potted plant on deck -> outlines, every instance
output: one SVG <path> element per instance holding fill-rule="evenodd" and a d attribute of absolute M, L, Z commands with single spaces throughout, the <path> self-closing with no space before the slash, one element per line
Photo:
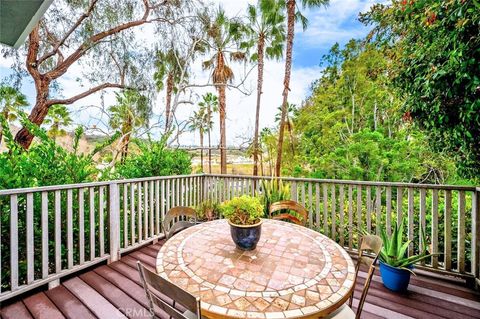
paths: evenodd
<path fill-rule="evenodd" d="M 222 213 L 227 220 L 230 226 L 231 236 L 237 248 L 241 250 L 254 250 L 260 238 L 263 212 L 263 206 L 259 198 L 243 195 L 243 196 L 234 198 L 221 204 L 220 208 Z"/>
<path fill-rule="evenodd" d="M 219 217 L 219 204 L 211 200 L 206 200 L 202 202 L 195 208 L 197 215 L 197 219 L 201 221 L 211 221 Z"/>
<path fill-rule="evenodd" d="M 413 265 L 418 262 L 427 259 L 434 255 L 427 252 L 427 247 L 424 234 L 421 228 L 420 230 L 422 238 L 422 246 L 420 250 L 423 253 L 407 257 L 407 250 L 412 241 L 410 240 L 403 242 L 403 236 L 404 224 L 402 219 L 399 225 L 395 224 L 392 234 L 388 236 L 384 228 L 381 232 L 381 237 L 383 241 L 383 246 L 379 255 L 380 271 L 383 283 L 389 289 L 397 292 L 406 291 L 408 287 L 410 279 L 410 275 L 413 273 Z"/>

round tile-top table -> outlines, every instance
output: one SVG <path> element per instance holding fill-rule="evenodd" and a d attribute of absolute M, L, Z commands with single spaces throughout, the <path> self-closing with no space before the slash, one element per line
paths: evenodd
<path fill-rule="evenodd" d="M 328 237 L 304 227 L 280 221 L 270 220 L 263 221 L 261 238 L 255 250 L 246 252 L 236 249 L 230 235 L 230 227 L 225 219 L 200 224 L 182 231 L 167 241 L 160 250 L 157 259 L 157 270 L 158 274 L 193 294 L 201 297 L 202 315 L 211 318 L 316 318 L 327 315 L 345 303 L 353 290 L 354 264 L 346 251 Z"/>

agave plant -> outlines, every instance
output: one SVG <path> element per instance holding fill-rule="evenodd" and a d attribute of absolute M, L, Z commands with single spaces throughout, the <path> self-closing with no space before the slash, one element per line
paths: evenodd
<path fill-rule="evenodd" d="M 268 212 L 271 204 L 278 201 L 286 200 L 290 200 L 290 189 L 289 185 L 283 184 L 282 180 L 276 179 L 272 179 L 271 181 L 267 181 L 263 180 L 262 183 L 263 195 L 262 200 L 263 198 L 264 210 L 265 216 L 268 216 Z"/>
<path fill-rule="evenodd" d="M 383 241 L 383 246 L 381 252 L 380 250 L 379 258 L 382 262 L 390 266 L 402 269 L 407 270 L 413 273 L 409 267 L 413 264 L 439 254 L 431 254 L 427 252 L 427 246 L 423 230 L 420 227 L 420 232 L 422 239 L 422 246 L 420 250 L 423 253 L 406 257 L 406 252 L 409 246 L 412 241 L 410 240 L 403 242 L 403 237 L 404 223 L 402 219 L 399 225 L 395 224 L 393 231 L 391 235 L 387 235 L 386 230 L 383 228 L 380 235 Z"/>

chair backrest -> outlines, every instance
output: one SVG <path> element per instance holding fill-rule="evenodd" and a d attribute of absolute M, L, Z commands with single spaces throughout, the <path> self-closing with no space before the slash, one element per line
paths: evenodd
<path fill-rule="evenodd" d="M 357 263 L 355 273 L 354 286 L 356 285 L 359 269 L 362 264 L 368 266 L 368 271 L 364 286 L 362 292 L 357 309 L 356 316 L 357 319 L 361 318 L 361 314 L 366 297 L 370 286 L 371 280 L 374 274 L 376 267 L 375 265 L 383 245 L 383 241 L 379 236 L 373 235 L 364 235 L 360 240 L 359 247 L 359 251 Z M 349 306 L 352 307 L 353 301 L 353 292 L 349 301 Z"/>
<path fill-rule="evenodd" d="M 173 319 L 191 319 L 193 314 L 194 318 L 201 319 L 201 311 L 200 298 L 196 297 L 172 283 L 149 270 L 142 265 L 140 261 L 137 261 L 137 266 L 140 276 L 149 304 L 150 312 L 153 318 L 155 318 L 155 305 L 157 306 L 166 313 Z M 172 299 L 171 303 L 166 301 L 159 296 L 163 294 Z M 184 312 L 178 309 L 178 304 L 188 310 Z"/>
<path fill-rule="evenodd" d="M 269 214 L 270 218 L 280 220 L 288 220 L 296 224 L 300 225 L 305 226 L 308 216 L 308 212 L 305 207 L 304 207 L 295 201 L 289 200 L 286 200 L 277 202 L 271 204 L 269 210 Z M 300 219 L 298 217 L 288 213 L 282 213 L 274 215 L 272 214 L 277 211 L 281 211 L 286 210 L 295 211 L 299 215 Z"/>
<path fill-rule="evenodd" d="M 193 208 L 182 206 L 178 206 L 170 209 L 165 216 L 163 222 L 162 221 L 163 229 L 167 239 L 177 232 L 183 229 L 187 228 L 196 224 L 196 212 Z"/>

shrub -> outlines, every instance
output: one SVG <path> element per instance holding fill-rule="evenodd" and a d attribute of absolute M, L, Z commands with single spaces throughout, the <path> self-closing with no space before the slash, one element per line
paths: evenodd
<path fill-rule="evenodd" d="M 243 195 L 244 196 L 236 197 L 221 204 L 220 209 L 225 218 L 229 219 L 233 224 L 242 225 L 251 225 L 255 224 L 259 222 L 260 218 L 264 216 L 264 208 L 259 198 Z"/>

